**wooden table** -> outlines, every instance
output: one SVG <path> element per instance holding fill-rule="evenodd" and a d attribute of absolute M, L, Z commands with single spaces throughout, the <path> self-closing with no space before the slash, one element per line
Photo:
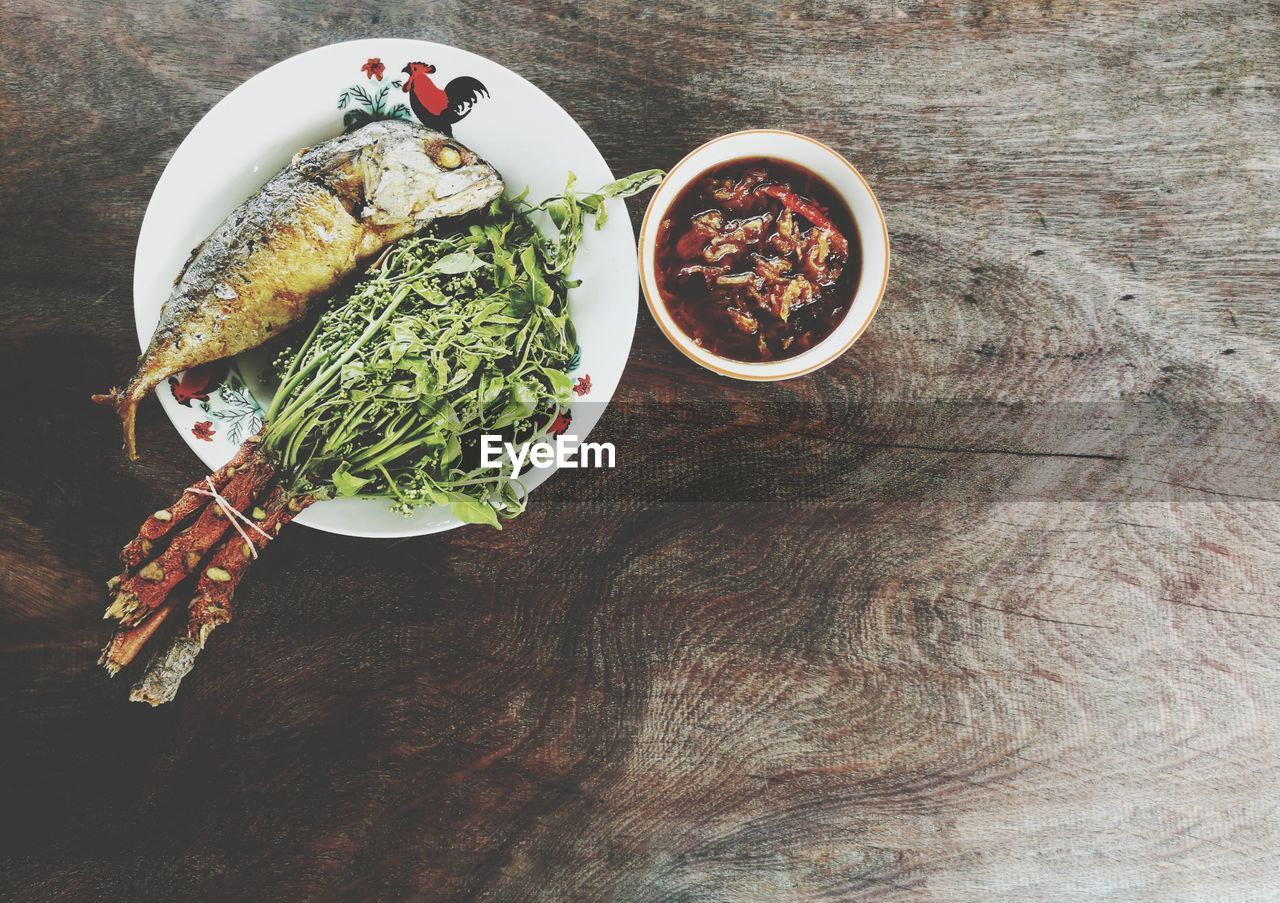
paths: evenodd
<path fill-rule="evenodd" d="M 937 900 L 1272 900 L 1280 877 L 1280 655 L 1276 291 L 1280 281 L 1280 12 L 1257 3 L 508 3 L 168 3 L 29 0 L 0 11 L 3 141 L 0 145 L 0 417 L 1 883 L 15 899 Z M 895 258 L 887 295 L 872 328 L 842 360 L 806 379 L 763 387 L 721 380 L 686 363 L 643 312 L 627 374 L 598 435 L 618 444 L 617 471 L 563 473 L 538 492 L 527 515 L 501 533 L 478 528 L 399 542 L 358 541 L 297 528 L 269 551 L 239 595 L 242 617 L 218 634 L 173 706 L 137 707 L 94 664 L 104 638 L 102 582 L 136 523 L 202 471 L 152 401 L 141 414 L 142 463 L 123 462 L 114 423 L 86 397 L 129 371 L 135 347 L 130 288 L 134 244 L 148 196 L 172 150 L 210 105 L 264 66 L 314 45 L 373 35 L 426 38 L 468 47 L 527 75 L 576 116 L 617 172 L 670 164 L 704 139 L 745 126 L 786 126 L 831 142 L 863 169 L 887 210 Z"/>

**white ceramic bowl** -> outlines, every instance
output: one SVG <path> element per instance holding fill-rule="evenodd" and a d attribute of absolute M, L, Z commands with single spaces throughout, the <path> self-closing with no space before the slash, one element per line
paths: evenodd
<path fill-rule="evenodd" d="M 816 140 L 789 131 L 760 129 L 737 132 L 717 138 L 695 149 L 672 168 L 653 195 L 643 221 L 639 241 L 639 263 L 643 293 L 653 317 L 669 340 L 684 354 L 707 369 L 726 376 L 746 380 L 775 381 L 804 375 L 828 364 L 853 345 L 868 326 L 884 294 L 889 268 L 889 241 L 884 217 L 870 186 L 853 165 L 836 151 Z M 845 317 L 827 338 L 795 357 L 766 362 L 744 362 L 717 356 L 698 344 L 677 325 L 661 299 L 655 272 L 656 239 L 663 216 L 685 187 L 712 168 L 731 161 L 747 158 L 770 158 L 799 165 L 821 177 L 842 197 L 854 218 L 861 254 L 861 269 L 853 301 Z"/>

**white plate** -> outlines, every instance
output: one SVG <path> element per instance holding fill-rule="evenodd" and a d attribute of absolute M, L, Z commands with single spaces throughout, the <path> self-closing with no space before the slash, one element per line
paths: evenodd
<path fill-rule="evenodd" d="M 374 95 L 385 88 L 385 109 L 408 100 L 392 83 L 411 60 L 434 64 L 438 86 L 461 74 L 478 78 L 489 91 L 453 129 L 456 137 L 496 167 L 513 193 L 529 187 L 531 200 L 562 193 L 568 171 L 576 172 L 578 189 L 590 190 L 615 178 L 597 148 L 567 112 L 531 83 L 495 62 L 449 46 L 417 40 L 371 39 L 330 45 L 284 60 L 245 82 L 217 104 L 187 135 L 161 176 L 145 214 L 136 253 L 134 285 L 135 314 L 140 344 L 145 349 L 175 279 L 190 253 L 236 207 L 282 168 L 297 150 L 341 133 L 344 113 L 364 104 L 356 97 L 339 110 L 338 98 L 355 85 Z M 634 234 L 622 200 L 610 201 L 606 227 L 586 234 L 570 276 L 584 283 L 569 294 L 569 306 L 581 347 L 581 360 L 570 376 L 586 392 L 575 398 L 570 433 L 584 440 L 610 400 L 626 363 L 636 323 L 638 290 Z M 230 458 L 241 434 L 253 432 L 256 409 L 268 405 L 271 391 L 258 380 L 270 362 L 260 351 L 235 358 L 230 378 L 210 392 L 190 379 L 164 384 L 156 391 L 167 414 L 196 454 L 213 470 Z M 328 532 L 369 537 L 396 537 L 434 533 L 461 525 L 445 507 L 424 509 L 407 518 L 392 512 L 384 501 L 347 499 L 317 503 L 297 521 Z M 523 482 L 532 490 L 554 471 L 554 467 L 526 471 Z M 385 66 L 380 81 L 361 69 L 372 58 Z"/>

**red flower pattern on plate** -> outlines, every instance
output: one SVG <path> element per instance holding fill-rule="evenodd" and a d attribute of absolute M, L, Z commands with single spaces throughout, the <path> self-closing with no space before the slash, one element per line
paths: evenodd
<path fill-rule="evenodd" d="M 184 372 L 180 377 L 169 377 L 168 384 L 175 400 L 186 407 L 192 407 L 192 401 L 208 401 L 211 393 L 217 389 L 226 377 L 228 368 L 225 361 L 196 366 Z"/>
<path fill-rule="evenodd" d="M 578 379 L 577 383 L 573 387 L 573 392 L 579 396 L 585 396 L 590 392 L 592 385 L 590 375 L 586 374 Z"/>
<path fill-rule="evenodd" d="M 557 415 L 555 419 L 547 430 L 547 435 L 554 437 L 563 434 L 568 428 L 572 421 L 572 414 L 567 410 L 562 410 Z"/>
<path fill-rule="evenodd" d="M 212 442 L 216 432 L 213 428 L 213 421 L 197 421 L 192 428 L 192 433 L 195 437 L 205 441 Z"/>
<path fill-rule="evenodd" d="M 361 67 L 361 71 L 370 79 L 382 80 L 385 67 L 380 58 L 369 58 L 365 64 Z"/>

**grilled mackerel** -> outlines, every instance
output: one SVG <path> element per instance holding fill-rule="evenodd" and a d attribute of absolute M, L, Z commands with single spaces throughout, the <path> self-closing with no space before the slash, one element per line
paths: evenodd
<path fill-rule="evenodd" d="M 296 154 L 291 163 L 237 209 L 192 253 L 161 312 L 160 321 L 129 385 L 93 398 L 97 403 L 113 404 L 123 424 L 124 448 L 131 461 L 137 459 L 134 425 L 137 404 L 169 375 L 254 348 L 303 318 L 311 305 L 366 261 L 396 241 L 438 219 L 473 212 L 503 193 L 503 183 L 497 171 L 467 148 L 442 133 L 400 120 L 379 121 Z"/>

